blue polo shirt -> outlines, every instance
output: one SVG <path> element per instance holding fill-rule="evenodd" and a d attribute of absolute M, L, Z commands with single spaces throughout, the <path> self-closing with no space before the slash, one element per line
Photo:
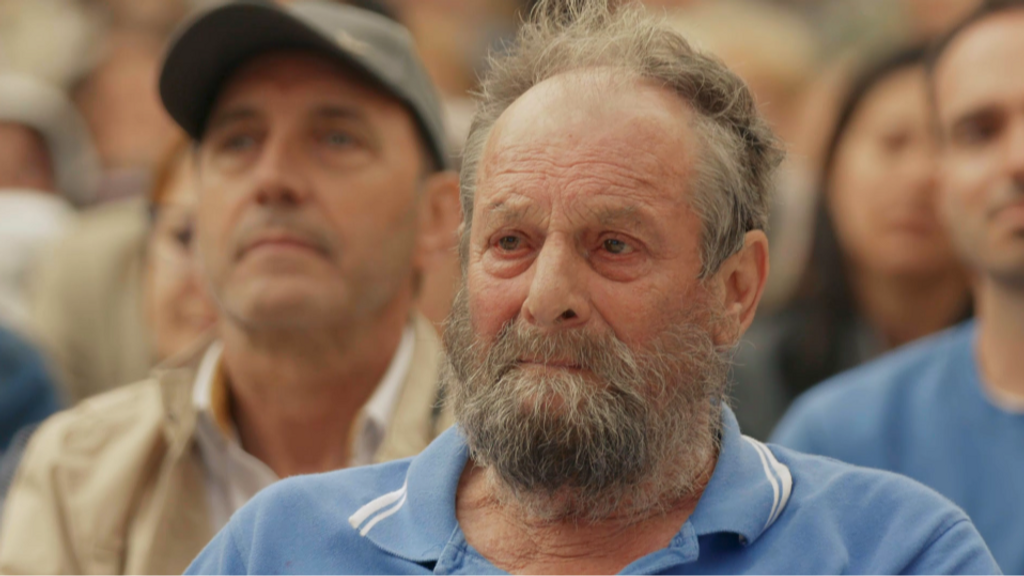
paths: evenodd
<path fill-rule="evenodd" d="M 638 559 L 624 569 L 623 573 L 646 574 L 709 573 L 997 573 L 999 569 L 966 515 L 942 497 L 910 479 L 764 445 L 741 435 L 732 412 L 725 407 L 722 447 L 715 471 L 697 507 L 667 548 Z M 456 489 L 469 454 L 464 438 L 452 427 L 413 459 L 284 480 L 266 489 L 240 510 L 191 565 L 186 574 L 286 573 L 303 574 L 488 574 L 503 573 L 468 544 L 455 516 Z"/>
<path fill-rule="evenodd" d="M 964 509 L 985 539 L 1002 570 L 1009 574 L 1024 574 L 1024 413 L 999 408 L 986 396 L 975 359 L 976 326 L 972 321 L 901 349 L 861 367 L 838 376 L 808 391 L 797 401 L 775 431 L 773 441 L 800 451 L 824 455 L 854 464 L 898 472 L 930 486 Z"/>

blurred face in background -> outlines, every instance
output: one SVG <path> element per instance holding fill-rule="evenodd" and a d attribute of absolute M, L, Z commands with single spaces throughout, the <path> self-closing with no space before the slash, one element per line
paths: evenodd
<path fill-rule="evenodd" d="M 994 15 L 973 24 L 952 41 L 936 64 L 934 79 L 936 110 L 942 136 L 942 183 L 943 213 L 958 249 L 970 264 L 986 275 L 1017 286 L 1024 286 L 1024 74 L 1020 71 L 1024 57 L 1024 10 L 1018 9 Z"/>
<path fill-rule="evenodd" d="M 225 83 L 210 116 L 200 147 L 200 179 L 202 187 L 198 225 L 200 254 L 204 272 L 222 308 L 233 323 L 246 327 L 300 328 L 332 322 L 348 326 L 374 320 L 399 299 L 411 300 L 414 273 L 420 265 L 417 237 L 419 195 L 425 172 L 421 143 L 411 114 L 395 99 L 368 84 L 364 78 L 325 59 L 301 52 L 283 52 L 257 57 L 239 68 Z"/>
<path fill-rule="evenodd" d="M 837 147 L 827 187 L 829 212 L 842 250 L 855 269 L 876 271 L 883 275 L 916 276 L 944 273 L 956 265 L 955 256 L 938 217 L 935 149 L 929 121 L 925 74 L 921 65 L 897 69 L 874 85 L 864 97 L 853 114 Z"/>
<path fill-rule="evenodd" d="M 157 74 L 164 47 L 161 37 L 134 32 L 117 32 L 105 39 L 106 56 L 100 64 L 83 82 L 75 92 L 75 100 L 92 133 L 104 170 L 104 177 L 100 187 L 100 194 L 108 198 L 141 195 L 149 188 L 150 171 L 155 166 L 163 152 L 173 143 L 177 133 L 174 125 L 161 106 L 157 92 Z"/>
<path fill-rule="evenodd" d="M 30 280 L 37 265 L 46 253 L 66 231 L 74 220 L 74 210 L 62 196 L 56 193 L 50 155 L 45 142 L 38 132 L 23 125 L 9 122 L 0 122 L 0 307 L 17 321 L 29 321 Z"/>
<path fill-rule="evenodd" d="M 35 131 L 23 125 L 7 122 L 0 122 L 0 175 L 0 189 L 17 189 L 39 191 L 54 191 L 53 170 L 48 150 L 42 137 Z"/>
<path fill-rule="evenodd" d="M 152 229 L 147 248 L 147 265 L 144 282 L 146 315 L 152 329 L 156 358 L 159 362 L 183 350 L 210 329 L 216 318 L 214 308 L 202 289 L 193 256 L 194 220 L 197 201 L 196 184 L 192 154 L 183 148 L 172 160 L 173 164 L 156 199 Z"/>

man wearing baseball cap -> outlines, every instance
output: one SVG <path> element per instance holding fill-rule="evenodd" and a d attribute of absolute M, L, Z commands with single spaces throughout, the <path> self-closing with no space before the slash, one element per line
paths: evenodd
<path fill-rule="evenodd" d="M 262 488 L 281 478 L 414 455 L 451 421 L 439 408 L 436 371 L 439 343 L 431 325 L 413 312 L 420 276 L 448 240 L 446 223 L 457 208 L 457 178 L 449 168 L 436 95 L 405 29 L 383 16 L 349 6 L 307 0 L 281 6 L 267 2 L 235 2 L 205 13 L 187 25 L 170 46 L 160 78 L 160 92 L 168 112 L 194 140 L 200 197 L 195 234 L 198 266 L 220 312 L 217 339 L 203 343 L 144 382 L 100 396 L 46 422 L 35 435 L 14 482 L 0 527 L 0 573 L 180 573 L 236 509 Z"/>

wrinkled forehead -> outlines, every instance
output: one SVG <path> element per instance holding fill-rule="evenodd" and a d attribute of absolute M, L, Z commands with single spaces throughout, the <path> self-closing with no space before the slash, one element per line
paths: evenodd
<path fill-rule="evenodd" d="M 677 197 L 689 190 L 699 145 L 693 110 L 674 91 L 638 77 L 623 77 L 612 70 L 589 70 L 553 77 L 531 88 L 504 112 L 491 130 L 484 148 L 477 176 L 477 194 L 487 194 L 494 188 L 517 187 L 542 187 L 555 193 L 571 191 L 576 183 L 588 184 L 597 189 L 606 186 L 623 190 L 636 189 L 638 194 L 664 194 L 668 197 Z"/>
<path fill-rule="evenodd" d="M 934 75 L 936 104 L 940 119 L 944 125 L 984 107 L 995 106 L 1017 99 L 1024 106 L 1024 74 L 1020 74 L 1020 64 L 1024 59 L 1024 8 L 995 14 L 979 21 L 966 29 L 950 43 L 936 63 Z"/>

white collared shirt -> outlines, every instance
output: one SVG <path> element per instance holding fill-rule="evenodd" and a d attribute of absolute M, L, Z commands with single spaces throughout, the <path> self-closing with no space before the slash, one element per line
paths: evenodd
<path fill-rule="evenodd" d="M 221 368 L 222 343 L 217 341 L 210 346 L 204 356 L 197 374 L 193 390 L 193 404 L 197 411 L 196 436 L 204 466 L 211 522 L 216 532 L 227 523 L 232 514 L 262 489 L 279 480 L 277 474 L 264 463 L 244 450 L 233 422 L 227 432 L 218 425 L 213 403 L 214 386 Z M 371 397 L 360 412 L 361 424 L 354 437 L 349 466 L 370 465 L 382 444 L 405 379 L 411 366 L 415 337 L 414 328 L 406 326 L 398 347 L 384 376 Z"/>

